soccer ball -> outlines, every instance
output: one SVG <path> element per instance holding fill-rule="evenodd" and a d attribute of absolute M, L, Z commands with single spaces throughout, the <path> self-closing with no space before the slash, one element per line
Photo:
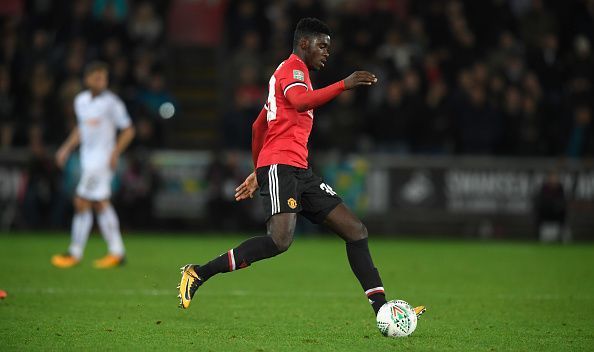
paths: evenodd
<path fill-rule="evenodd" d="M 377 315 L 377 327 L 384 336 L 391 337 L 404 337 L 410 335 L 415 331 L 417 324 L 417 317 L 412 307 L 406 302 L 402 300 L 393 300 L 384 304 L 380 309 Z"/>

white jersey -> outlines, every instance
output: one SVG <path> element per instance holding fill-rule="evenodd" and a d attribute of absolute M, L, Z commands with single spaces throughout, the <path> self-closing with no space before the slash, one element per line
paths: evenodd
<path fill-rule="evenodd" d="M 116 144 L 116 135 L 117 129 L 123 129 L 131 126 L 131 120 L 126 109 L 124 104 L 119 97 L 107 89 L 93 98 L 90 90 L 85 90 L 77 95 L 74 100 L 74 108 L 77 118 L 80 135 L 80 153 L 81 165 L 83 172 L 87 171 L 102 170 L 109 169 L 109 163 L 111 154 Z"/>

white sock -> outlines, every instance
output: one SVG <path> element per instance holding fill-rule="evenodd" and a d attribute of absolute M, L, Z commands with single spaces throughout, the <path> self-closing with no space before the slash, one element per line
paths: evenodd
<path fill-rule="evenodd" d="M 123 256 L 125 252 L 123 242 L 121 237 L 119 221 L 118 217 L 115 211 L 111 205 L 108 205 L 102 212 L 97 215 L 98 219 L 98 223 L 102 234 L 108 246 L 108 250 L 110 254 L 117 256 Z"/>
<path fill-rule="evenodd" d="M 82 258 L 83 252 L 93 224 L 93 218 L 91 210 L 80 212 L 75 213 L 72 221 L 71 234 L 71 243 L 69 249 L 70 254 L 78 259 Z"/>

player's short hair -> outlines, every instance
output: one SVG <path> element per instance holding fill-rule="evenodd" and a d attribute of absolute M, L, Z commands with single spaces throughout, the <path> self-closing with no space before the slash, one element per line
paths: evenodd
<path fill-rule="evenodd" d="M 91 74 L 97 71 L 104 71 L 109 72 L 109 65 L 106 63 L 102 61 L 93 61 L 91 62 L 85 66 L 84 73 L 84 77 L 86 77 Z"/>
<path fill-rule="evenodd" d="M 320 20 L 316 18 L 302 18 L 297 24 L 294 34 L 293 48 L 298 45 L 300 39 L 304 37 L 310 37 L 318 35 L 323 34 L 330 36 L 331 32 L 329 28 L 325 23 Z"/>

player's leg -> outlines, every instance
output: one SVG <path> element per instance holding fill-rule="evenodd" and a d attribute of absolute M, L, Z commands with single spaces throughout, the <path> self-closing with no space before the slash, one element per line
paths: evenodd
<path fill-rule="evenodd" d="M 381 307 L 386 301 L 383 285 L 379 273 L 372 260 L 368 245 L 368 233 L 364 224 L 342 202 L 327 214 L 328 215 L 322 223 L 340 236 L 346 243 L 347 256 L 352 270 L 359 281 L 369 300 L 376 315 Z M 417 306 L 413 309 L 417 316 L 422 315 L 426 310 L 425 306 Z"/>
<path fill-rule="evenodd" d="M 368 233 L 364 224 L 341 202 L 327 215 L 323 223 L 327 227 L 341 237 L 346 243 L 347 256 L 352 270 L 359 281 L 373 308 L 376 314 L 386 301 L 383 285 L 378 271 L 373 262 L 368 246 Z"/>
<path fill-rule="evenodd" d="M 68 268 L 77 264 L 81 259 L 93 224 L 92 205 L 90 201 L 80 197 L 79 195 L 74 198 L 74 205 L 75 211 L 72 222 L 71 229 L 71 243 L 67 253 L 52 256 L 52 264 L 57 267 L 64 268 Z"/>
<path fill-rule="evenodd" d="M 108 254 L 102 258 L 94 262 L 94 266 L 97 268 L 109 268 L 121 265 L 124 263 L 124 259 L 125 251 L 120 229 L 119 219 L 109 199 L 94 202 L 93 206 L 97 215 L 98 224 L 103 237 L 107 244 L 108 248 Z"/>
<path fill-rule="evenodd" d="M 300 198 L 297 192 L 298 181 L 295 175 L 295 168 L 285 165 L 272 165 L 257 169 L 258 182 L 265 210 L 268 215 L 266 222 L 267 226 L 267 235 L 254 237 L 243 242 L 239 246 L 229 250 L 206 264 L 201 266 L 188 264 L 182 268 L 182 277 L 179 287 L 180 306 L 184 309 L 188 307 L 195 292 L 200 285 L 213 276 L 219 273 L 229 272 L 246 267 L 257 261 L 275 256 L 287 250 L 292 242 L 296 221 L 296 215 L 301 209 L 296 200 Z"/>
<path fill-rule="evenodd" d="M 322 224 L 340 236 L 346 243 L 347 256 L 352 270 L 363 288 L 376 314 L 379 309 L 386 301 L 382 282 L 379 274 L 372 261 L 367 242 L 367 230 L 364 224 L 347 208 L 334 190 L 310 170 L 304 171 L 301 178 L 303 181 L 302 186 L 304 190 L 301 194 L 301 201 L 303 208 L 301 214 L 316 224 Z"/>
<path fill-rule="evenodd" d="M 216 274 L 234 271 L 240 269 L 247 267 L 257 261 L 275 256 L 287 250 L 292 243 L 296 220 L 296 214 L 292 213 L 280 213 L 271 217 L 267 224 L 267 235 L 253 237 L 243 242 L 238 246 L 230 250 L 202 266 L 197 267 L 196 271 L 199 277 L 205 281 Z"/>
<path fill-rule="evenodd" d="M 296 220 L 296 213 L 280 213 L 272 216 L 267 223 L 267 235 L 253 237 L 243 242 L 238 246 L 220 255 L 202 266 L 189 264 L 182 268 L 182 278 L 179 287 L 180 308 L 188 308 L 197 289 L 207 280 L 216 274 L 234 271 L 248 267 L 253 263 L 261 260 L 273 257 L 287 250 L 292 243 Z"/>

